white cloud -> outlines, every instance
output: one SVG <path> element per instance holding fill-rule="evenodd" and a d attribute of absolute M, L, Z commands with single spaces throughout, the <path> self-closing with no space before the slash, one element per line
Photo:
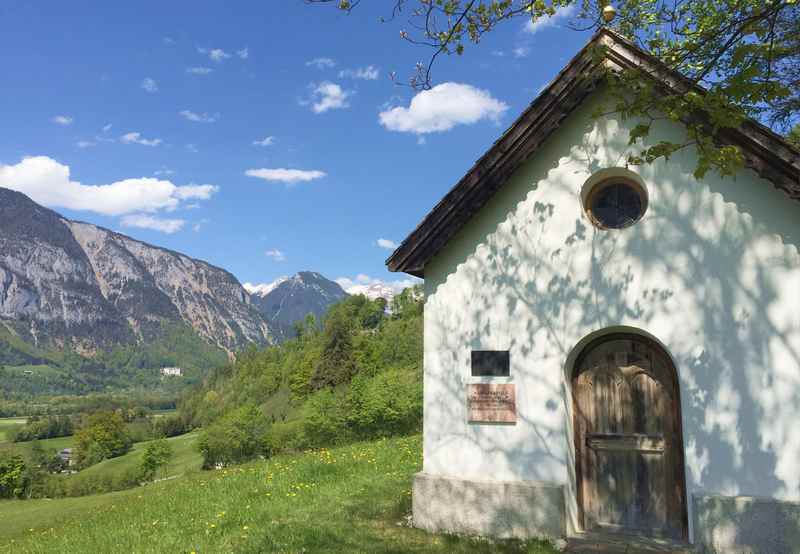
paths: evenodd
<path fill-rule="evenodd" d="M 512 54 L 513 54 L 515 58 L 523 58 L 528 56 L 530 52 L 530 48 L 526 47 L 517 47 L 512 50 Z"/>
<path fill-rule="evenodd" d="M 158 170 L 154 171 L 154 175 L 158 176 L 167 175 L 171 175 L 175 174 L 175 171 L 167 168 L 163 168 Z"/>
<path fill-rule="evenodd" d="M 341 277 L 334 280 L 350 295 L 363 294 L 370 298 L 375 298 L 379 297 L 389 298 L 409 287 L 422 283 L 423 281 L 416 278 L 412 278 L 390 281 L 374 278 L 364 274 L 359 274 L 355 278 Z"/>
<path fill-rule="evenodd" d="M 181 200 L 208 200 L 212 195 L 218 191 L 218 187 L 210 185 L 187 185 L 178 187 L 177 188 L 174 193 L 175 197 Z"/>
<path fill-rule="evenodd" d="M 14 165 L 0 165 L 0 186 L 19 191 L 31 197 L 34 201 L 49 207 L 58 207 L 76 210 L 84 210 L 112 216 L 144 212 L 153 213 L 160 210 L 171 211 L 180 207 L 185 200 L 206 200 L 218 191 L 218 187 L 211 185 L 177 186 L 170 181 L 147 177 L 126 179 L 103 185 L 85 185 L 70 179 L 70 168 L 46 156 L 27 157 Z"/>
<path fill-rule="evenodd" d="M 178 113 L 187 120 L 195 122 L 212 123 L 217 121 L 219 117 L 219 114 L 198 113 L 188 110 L 183 110 Z"/>
<path fill-rule="evenodd" d="M 212 68 L 204 67 L 190 67 L 186 69 L 187 73 L 195 75 L 205 75 L 209 74 L 214 71 Z"/>
<path fill-rule="evenodd" d="M 279 168 L 267 169 L 269 168 L 262 168 L 258 169 L 250 169 L 245 172 L 246 176 L 254 177 L 273 182 L 280 182 L 288 184 L 294 184 L 300 182 L 306 182 L 325 177 L 327 173 L 317 170 L 306 170 Z"/>
<path fill-rule="evenodd" d="M 200 151 L 199 150 L 195 144 L 190 143 L 185 145 L 186 150 L 192 153 L 196 153 Z"/>
<path fill-rule="evenodd" d="M 63 126 L 67 126 L 72 124 L 74 120 L 71 116 L 63 115 L 56 115 L 51 120 L 52 122 Z"/>
<path fill-rule="evenodd" d="M 249 57 L 249 49 L 246 47 L 244 48 L 236 51 L 237 56 L 242 59 L 248 59 Z"/>
<path fill-rule="evenodd" d="M 146 214 L 135 214 L 124 216 L 121 221 L 122 227 L 132 227 L 153 230 L 171 234 L 181 230 L 185 224 L 185 220 L 179 219 L 166 219 L 154 217 Z"/>
<path fill-rule="evenodd" d="M 331 82 L 325 81 L 313 87 L 311 102 L 312 106 L 312 111 L 319 114 L 334 109 L 341 109 L 349 107 L 347 100 L 351 93 L 343 89 L 340 85 Z"/>
<path fill-rule="evenodd" d="M 154 93 L 159 90 L 157 82 L 153 79 L 147 76 L 142 82 L 140 87 L 149 93 Z"/>
<path fill-rule="evenodd" d="M 196 233 L 200 232 L 202 228 L 205 224 L 209 223 L 209 219 L 201 219 L 201 220 L 192 225 L 192 230 Z"/>
<path fill-rule="evenodd" d="M 103 132 L 108 132 L 112 127 L 112 123 L 111 125 L 110 123 L 103 126 L 102 129 Z"/>
<path fill-rule="evenodd" d="M 524 28 L 525 32 L 532 34 L 534 34 L 546 28 L 553 27 L 570 18 L 575 14 L 577 8 L 577 4 L 569 4 L 571 5 L 559 7 L 552 16 L 543 16 L 537 19 L 535 22 L 531 20 L 526 21 Z"/>
<path fill-rule="evenodd" d="M 399 245 L 397 243 L 389 239 L 379 238 L 376 242 L 377 245 L 382 248 L 392 250 L 396 249 Z"/>
<path fill-rule="evenodd" d="M 221 49 L 216 49 L 198 48 L 199 53 L 208 55 L 209 59 L 215 62 L 219 63 L 231 57 L 231 54 L 228 53 Z"/>
<path fill-rule="evenodd" d="M 307 61 L 305 65 L 308 66 L 313 66 L 319 69 L 332 68 L 336 66 L 336 61 L 330 58 L 326 57 L 319 57 L 314 59 Z"/>
<path fill-rule="evenodd" d="M 96 142 L 85 140 L 81 140 L 76 143 L 76 144 L 79 148 L 83 149 L 92 147 L 96 145 Z"/>
<path fill-rule="evenodd" d="M 273 136 L 268 136 L 261 140 L 255 140 L 252 144 L 256 146 L 270 146 L 274 144 L 275 142 L 275 137 Z"/>
<path fill-rule="evenodd" d="M 482 119 L 499 120 L 508 107 L 505 103 L 492 97 L 489 92 L 466 84 L 447 82 L 438 85 L 429 90 L 421 91 L 413 97 L 408 108 L 400 106 L 380 112 L 379 117 L 380 123 L 389 130 L 421 134 L 447 131 L 460 124 L 473 124 Z"/>
<path fill-rule="evenodd" d="M 265 252 L 265 255 L 270 258 L 277 262 L 282 262 L 286 260 L 285 254 L 281 251 L 277 249 L 272 249 Z"/>
<path fill-rule="evenodd" d="M 147 139 L 143 138 L 139 132 L 130 132 L 120 137 L 120 142 L 124 144 L 138 144 L 148 146 L 157 146 L 163 142 L 162 139 Z"/>
<path fill-rule="evenodd" d="M 379 68 L 372 65 L 361 68 L 340 70 L 339 75 L 340 78 L 347 78 L 367 80 L 377 80 L 379 76 Z"/>
<path fill-rule="evenodd" d="M 165 37 L 162 39 L 164 43 L 168 45 L 172 45 L 175 44 L 175 40 L 173 38 L 169 37 Z"/>

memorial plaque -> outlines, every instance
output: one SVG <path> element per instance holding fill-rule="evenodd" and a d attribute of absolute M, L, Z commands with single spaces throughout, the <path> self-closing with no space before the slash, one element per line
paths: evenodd
<path fill-rule="evenodd" d="M 509 351 L 477 350 L 471 351 L 471 373 L 473 377 L 485 376 L 506 377 L 510 376 L 510 360 Z"/>
<path fill-rule="evenodd" d="M 468 385 L 468 409 L 470 422 L 511 423 L 516 423 L 516 393 L 514 384 L 491 384 L 482 383 Z"/>

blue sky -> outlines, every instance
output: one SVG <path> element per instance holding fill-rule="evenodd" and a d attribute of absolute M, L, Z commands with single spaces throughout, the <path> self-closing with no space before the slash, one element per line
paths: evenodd
<path fill-rule="evenodd" d="M 68 217 L 101 225 L 157 245 L 180 251 L 228 269 L 243 282 L 261 283 L 308 268 L 332 278 L 396 281 L 406 277 L 386 272 L 384 263 L 393 242 L 399 243 L 589 38 L 587 34 L 562 28 L 563 17 L 533 29 L 520 20 L 507 23 L 461 57 L 441 58 L 434 70 L 435 90 L 417 96 L 413 90 L 393 84 L 387 75 L 410 76 L 417 61 L 426 61 L 431 52 L 400 40 L 406 19 L 380 24 L 390 2 L 373 0 L 347 16 L 328 6 L 311 6 L 292 0 L 228 4 L 217 2 L 12 2 L 0 6 L 0 61 L 3 78 L 0 90 L 0 186 L 17 188 Z"/>

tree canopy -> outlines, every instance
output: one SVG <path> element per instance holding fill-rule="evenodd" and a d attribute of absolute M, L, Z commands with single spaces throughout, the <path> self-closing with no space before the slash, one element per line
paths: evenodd
<path fill-rule="evenodd" d="M 752 117 L 787 137 L 800 121 L 800 0 L 620 0 L 613 2 L 603 0 L 385 0 L 387 15 L 384 21 L 401 25 L 400 38 L 410 43 L 430 47 L 429 63 L 418 64 L 406 84 L 416 89 L 431 88 L 434 64 L 443 55 L 459 55 L 501 24 L 513 20 L 537 22 L 562 10 L 572 14 L 571 29 L 589 30 L 608 25 L 705 90 L 698 94 L 666 94 L 655 87 L 643 85 L 642 75 L 633 70 L 612 81 L 612 108 L 621 115 L 643 119 L 632 139 L 632 144 L 647 136 L 652 122 L 664 118 L 684 122 L 688 131 L 686 141 L 680 144 L 663 143 L 643 148 L 629 156 L 628 163 L 635 164 L 651 162 L 688 146 L 696 146 L 699 156 L 696 177 L 701 178 L 706 171 L 713 168 L 724 174 L 732 174 L 743 162 L 737 147 L 716 144 L 710 137 L 720 128 L 739 126 L 744 117 Z M 331 4 L 347 12 L 358 8 L 361 0 L 307 0 L 308 3 Z M 612 3 L 617 14 L 609 23 L 603 19 L 603 9 Z"/>

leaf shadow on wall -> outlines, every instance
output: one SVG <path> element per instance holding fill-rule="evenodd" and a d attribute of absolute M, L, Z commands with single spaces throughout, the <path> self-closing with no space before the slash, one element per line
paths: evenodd
<path fill-rule="evenodd" d="M 533 159 L 529 173 L 519 171 L 482 209 L 482 217 L 474 219 L 451 240 L 441 263 L 454 269 L 440 282 L 428 281 L 429 303 L 445 290 L 451 310 L 439 305 L 426 320 L 426 338 L 437 342 L 431 353 L 441 371 L 426 374 L 426 387 L 436 392 L 425 401 L 436 406 L 436 416 L 426 419 L 426 459 L 450 454 L 454 444 L 470 444 L 498 464 L 505 464 L 526 480 L 554 481 L 559 470 L 575 471 L 569 415 L 572 399 L 564 365 L 577 344 L 590 333 L 614 326 L 631 326 L 652 333 L 665 344 L 676 365 L 680 382 L 688 504 L 694 493 L 800 498 L 800 445 L 795 424 L 800 418 L 800 314 L 785 306 L 787 287 L 797 287 L 800 267 L 798 206 L 745 168 L 736 179 L 708 174 L 702 182 L 693 181 L 694 155 L 688 150 L 644 169 L 652 195 L 648 212 L 640 223 L 625 231 L 596 230 L 581 212 L 573 174 L 619 165 L 627 143 L 625 135 L 602 121 L 584 128 L 586 140 L 575 145 L 550 143 L 540 157 L 559 161 L 547 167 Z M 513 357 L 534 357 L 538 363 L 524 369 L 537 391 L 518 390 L 519 422 L 526 439 L 508 443 L 508 434 L 495 427 L 467 424 L 465 398 L 469 351 L 485 347 L 494 340 L 505 341 Z M 760 534 L 749 504 L 737 508 L 738 529 L 723 529 L 723 513 L 712 509 L 701 514 L 705 542 L 746 544 Z M 492 534 L 502 535 L 525 521 L 514 521 L 514 513 L 504 512 L 493 518 Z M 537 366 L 556 363 L 565 371 L 556 376 L 538 371 Z M 525 404 L 535 397 L 536 411 Z"/>

